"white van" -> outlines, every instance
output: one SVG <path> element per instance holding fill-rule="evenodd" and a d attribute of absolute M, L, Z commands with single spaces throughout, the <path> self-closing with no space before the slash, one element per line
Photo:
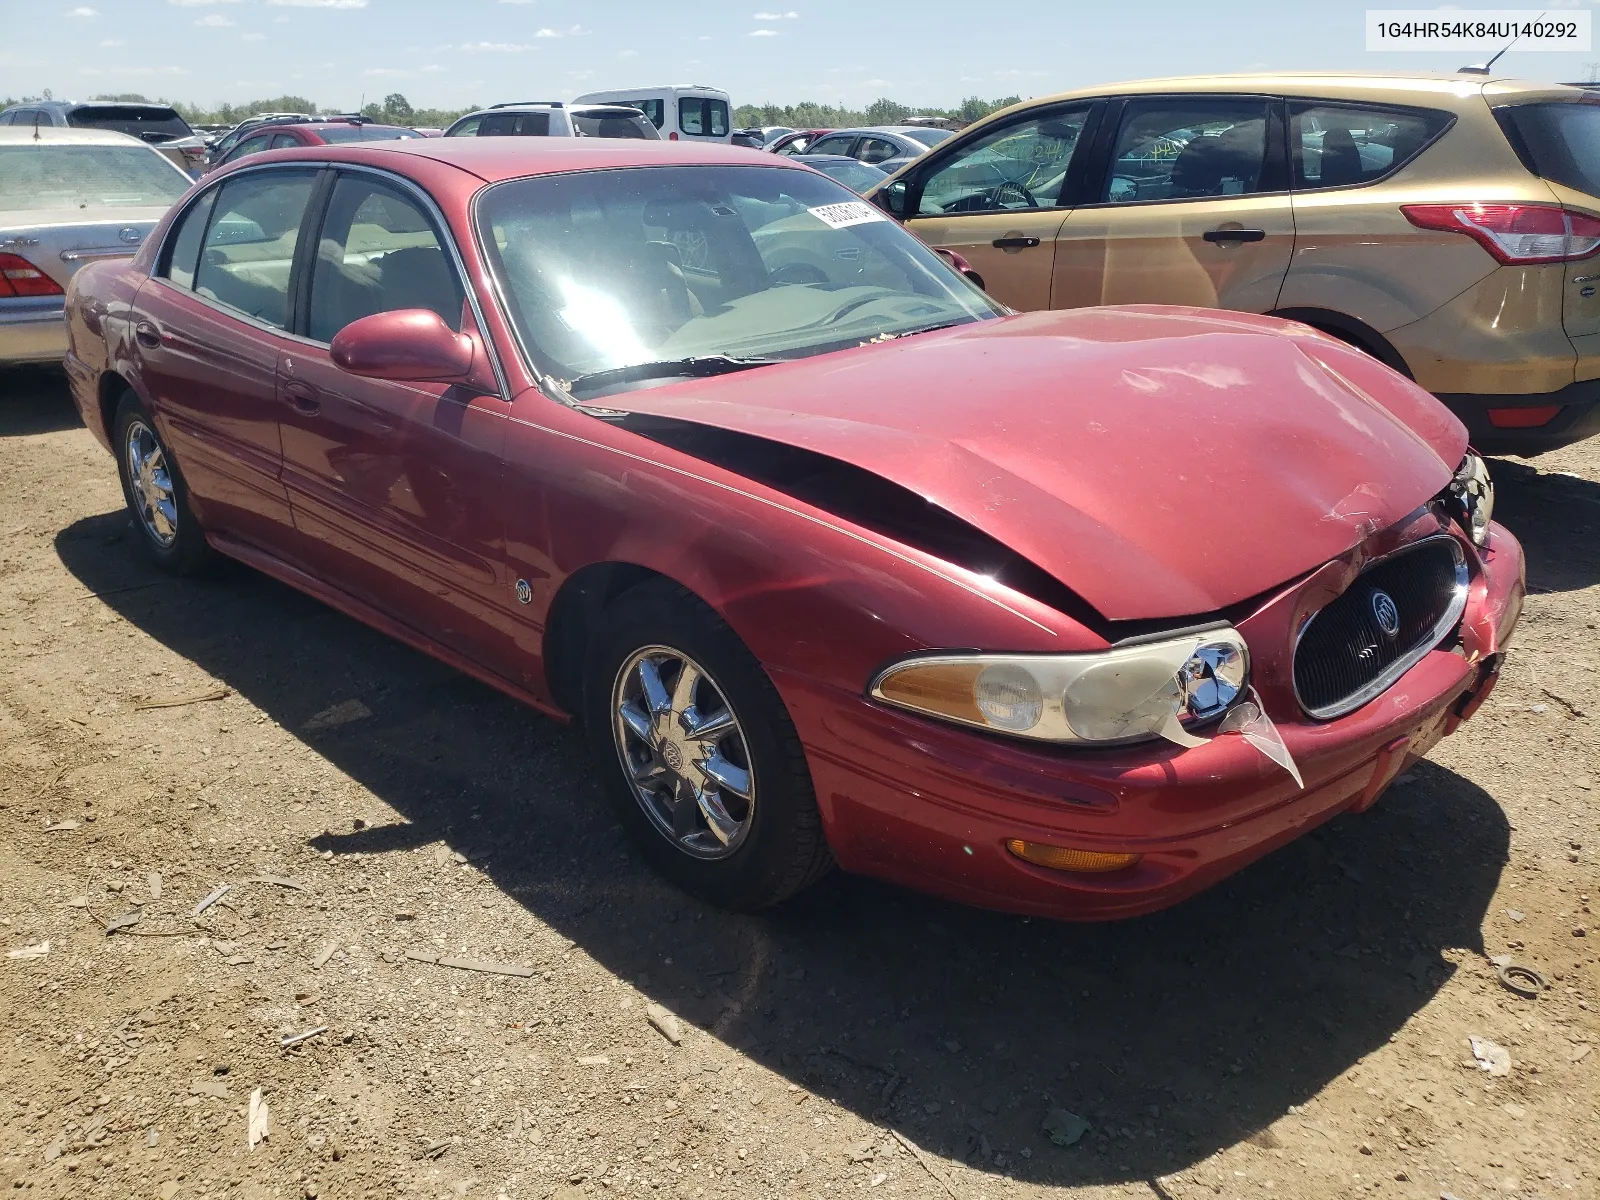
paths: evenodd
<path fill-rule="evenodd" d="M 593 103 L 629 105 L 643 112 L 667 140 L 691 140 L 729 143 L 732 135 L 730 97 L 725 91 L 704 86 L 684 84 L 667 86 L 591 92 L 576 98 L 573 103 Z"/>

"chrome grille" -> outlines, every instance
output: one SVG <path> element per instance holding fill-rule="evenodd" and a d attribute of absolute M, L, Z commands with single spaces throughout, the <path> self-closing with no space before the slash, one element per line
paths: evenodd
<path fill-rule="evenodd" d="M 1325 719 L 1348 713 L 1375 697 L 1443 640 L 1458 622 L 1466 604 L 1467 572 L 1462 548 L 1455 538 L 1440 534 L 1381 559 L 1362 573 L 1345 592 L 1312 616 L 1301 630 L 1294 657 L 1294 689 L 1303 709 L 1314 718 Z"/>

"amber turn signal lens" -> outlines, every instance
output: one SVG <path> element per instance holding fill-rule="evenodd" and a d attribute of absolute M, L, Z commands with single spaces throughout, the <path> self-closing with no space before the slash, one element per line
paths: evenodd
<path fill-rule="evenodd" d="M 878 692 L 884 699 L 926 712 L 933 713 L 980 725 L 986 723 L 975 699 L 975 681 L 984 668 L 981 662 L 935 662 L 924 664 L 913 663 L 886 676 L 878 686 Z"/>
<path fill-rule="evenodd" d="M 1016 839 L 1008 839 L 1005 844 L 1009 852 L 1025 861 L 1051 869 L 1083 873 L 1103 873 L 1124 869 L 1140 860 L 1139 854 L 1101 852 L 1055 846 Z"/>

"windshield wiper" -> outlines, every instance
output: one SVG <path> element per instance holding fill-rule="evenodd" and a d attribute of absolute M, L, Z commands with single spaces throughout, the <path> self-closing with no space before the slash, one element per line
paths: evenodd
<path fill-rule="evenodd" d="M 690 377 L 706 377 L 735 372 L 755 367 L 777 364 L 784 360 L 756 357 L 735 357 L 724 355 L 710 355 L 632 364 L 582 374 L 565 383 L 565 389 L 570 392 L 606 384 L 675 376 Z"/>

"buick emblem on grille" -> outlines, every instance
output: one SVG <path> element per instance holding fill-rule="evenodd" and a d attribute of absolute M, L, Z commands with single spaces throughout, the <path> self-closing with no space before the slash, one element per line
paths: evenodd
<path fill-rule="evenodd" d="M 1388 593 L 1380 590 L 1375 590 L 1371 593 L 1370 600 L 1373 615 L 1381 632 L 1387 637 L 1394 638 L 1398 634 L 1400 627 L 1400 617 L 1396 603 Z"/>

